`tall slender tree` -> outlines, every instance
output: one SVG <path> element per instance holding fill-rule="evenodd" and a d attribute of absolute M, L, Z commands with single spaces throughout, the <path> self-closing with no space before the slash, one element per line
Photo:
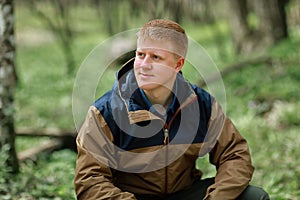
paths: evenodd
<path fill-rule="evenodd" d="M 228 15 L 229 23 L 231 27 L 232 36 L 233 40 L 237 53 L 247 53 L 259 50 L 263 50 L 275 44 L 279 41 L 283 39 L 288 37 L 288 31 L 286 15 L 285 7 L 290 0 L 255 0 L 251 1 L 243 0 L 231 0 L 227 1 L 228 9 Z M 258 26 L 256 27 L 251 26 L 249 22 L 249 15 L 250 11 L 255 14 L 258 20 Z M 252 4 L 253 10 L 249 10 L 249 4 Z"/>
<path fill-rule="evenodd" d="M 0 149 L 4 145 L 9 145 L 9 156 L 7 162 L 8 165 L 12 168 L 12 172 L 19 172 L 19 167 L 18 160 L 15 148 L 15 140 L 14 117 L 14 90 L 16 82 L 15 63 L 14 64 L 15 52 L 14 25 L 14 9 L 13 0 L 0 0 L 0 16 L 1 20 L 0 24 L 1 28 L 0 29 Z"/>

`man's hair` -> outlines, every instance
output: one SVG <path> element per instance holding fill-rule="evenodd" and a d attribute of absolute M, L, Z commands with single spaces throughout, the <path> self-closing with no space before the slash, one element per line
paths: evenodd
<path fill-rule="evenodd" d="M 150 21 L 143 26 L 137 34 L 138 38 L 138 42 L 140 40 L 145 40 L 148 38 L 153 39 L 151 40 L 167 41 L 171 42 L 173 47 L 172 52 L 180 56 L 185 57 L 187 53 L 188 45 L 188 39 L 185 33 L 185 30 L 177 23 L 173 21 L 165 19 L 156 19 Z"/>

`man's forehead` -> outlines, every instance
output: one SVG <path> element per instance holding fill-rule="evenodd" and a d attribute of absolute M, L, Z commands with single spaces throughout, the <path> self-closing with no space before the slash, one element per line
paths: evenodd
<path fill-rule="evenodd" d="M 168 53 L 172 53 L 172 51 L 169 51 L 171 50 L 165 48 L 151 47 L 139 47 L 138 46 L 137 51 L 152 51 L 159 52 Z"/>
<path fill-rule="evenodd" d="M 177 53 L 174 50 L 172 43 L 168 41 L 163 41 L 147 39 L 148 40 L 138 40 L 137 45 L 137 51 L 156 51 L 172 53 Z"/>

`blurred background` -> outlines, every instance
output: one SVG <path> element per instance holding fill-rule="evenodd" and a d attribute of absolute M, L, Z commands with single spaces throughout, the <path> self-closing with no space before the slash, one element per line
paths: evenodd
<path fill-rule="evenodd" d="M 77 71 L 84 60 L 97 45 L 114 35 L 127 30 L 138 28 L 151 19 L 164 18 L 175 20 L 184 27 L 188 35 L 203 47 L 219 69 L 225 86 L 227 98 L 227 114 L 233 121 L 242 134 L 248 141 L 252 155 L 254 165 L 256 169 L 251 184 L 263 187 L 270 195 L 272 199 L 300 199 L 300 164 L 299 160 L 300 102 L 300 0 L 232 0 L 228 1 L 214 0 L 99 0 L 0 0 L 0 36 L 1 40 L 0 55 L 0 132 L 1 138 L 0 151 L 0 199 L 22 199 L 26 200 L 37 199 L 75 199 L 73 184 L 76 156 L 76 149 L 74 145 L 76 131 L 72 114 L 72 93 Z M 126 60 L 132 56 L 132 51 L 112 63 L 100 79 L 95 98 L 99 97 L 112 87 L 116 72 Z M 194 67 L 187 62 L 183 72 L 184 76 L 192 82 L 206 89 L 206 83 Z M 204 177 L 214 176 L 215 168 L 209 165 L 208 157 L 203 157 L 197 163 L 198 167 L 204 170 Z M 108 56 L 112 56 L 125 45 L 131 45 L 121 39 L 108 50 Z M 208 80 L 214 82 L 214 73 Z"/>

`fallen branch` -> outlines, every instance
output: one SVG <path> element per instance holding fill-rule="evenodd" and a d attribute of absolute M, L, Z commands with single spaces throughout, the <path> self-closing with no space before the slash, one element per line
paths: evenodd
<path fill-rule="evenodd" d="M 264 63 L 270 65 L 272 61 L 272 58 L 268 56 L 263 56 L 253 59 L 246 60 L 235 64 L 230 65 L 224 68 L 220 73 L 211 75 L 212 76 L 208 77 L 204 80 L 200 80 L 198 83 L 198 84 L 200 87 L 204 87 L 206 85 L 214 82 L 218 80 L 219 80 L 221 73 L 221 77 L 223 77 L 231 73 L 231 72 L 238 71 L 252 65 L 255 65 Z"/>
<path fill-rule="evenodd" d="M 22 152 L 18 153 L 18 160 L 21 162 L 23 162 L 27 160 L 31 160 L 36 161 L 38 157 L 41 153 L 51 153 L 56 150 L 61 149 L 63 145 L 63 141 L 58 139 L 53 139 L 43 143 L 39 146 L 31 148 Z"/>
<path fill-rule="evenodd" d="M 20 161 L 21 159 L 22 161 L 23 157 L 28 157 L 27 154 L 34 157 L 43 152 L 47 152 L 49 148 L 50 149 L 56 150 L 63 149 L 70 149 L 74 151 L 75 152 L 77 152 L 76 142 L 77 132 L 75 131 L 67 131 L 54 128 L 41 129 L 23 128 L 17 128 L 16 131 L 16 136 L 37 137 L 49 137 L 51 138 L 50 142 L 46 143 L 47 144 L 40 146 L 42 147 L 34 147 L 26 152 L 21 153 Z M 53 151 L 49 151 L 50 154 Z"/>
<path fill-rule="evenodd" d="M 60 137 L 71 136 L 76 137 L 77 135 L 76 131 L 67 131 L 54 128 L 39 129 L 25 128 L 17 128 L 16 131 L 16 135 L 19 136 L 32 136 L 37 137 L 35 136 L 48 137 Z"/>

